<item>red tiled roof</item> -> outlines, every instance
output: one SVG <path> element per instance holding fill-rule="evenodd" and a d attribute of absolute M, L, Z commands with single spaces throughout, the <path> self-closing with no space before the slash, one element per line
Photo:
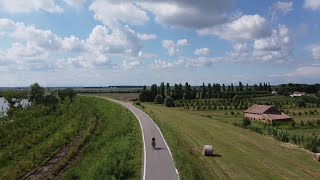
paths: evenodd
<path fill-rule="evenodd" d="M 253 105 L 253 106 L 246 110 L 245 113 L 261 114 L 262 114 L 266 111 L 272 107 L 273 106 L 261 105 Z"/>
<path fill-rule="evenodd" d="M 291 119 L 291 117 L 283 113 L 281 115 L 275 114 L 263 114 L 263 116 L 264 116 L 270 120 L 273 120 L 271 121 L 276 120 L 287 119 Z"/>

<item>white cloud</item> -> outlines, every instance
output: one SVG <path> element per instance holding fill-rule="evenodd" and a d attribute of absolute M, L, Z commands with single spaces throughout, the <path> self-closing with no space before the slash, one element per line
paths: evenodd
<path fill-rule="evenodd" d="M 146 12 L 140 8 L 135 4 L 129 1 L 112 1 L 96 0 L 90 5 L 89 9 L 94 12 L 94 17 L 95 19 L 100 21 L 105 25 L 111 28 L 117 27 L 120 23 L 127 24 L 141 25 L 143 24 L 149 20 L 149 18 Z"/>
<path fill-rule="evenodd" d="M 275 2 L 272 6 L 272 9 L 274 13 L 282 13 L 284 15 L 288 14 L 289 12 L 293 11 L 293 2 L 289 1 L 291 2 L 285 2 L 277 1 L 279 2 Z"/>
<path fill-rule="evenodd" d="M 3 9 L 8 12 L 11 13 L 29 13 L 35 11 L 41 11 L 39 10 L 45 11 L 51 13 L 62 13 L 63 11 L 62 7 L 59 6 L 55 4 L 55 0 L 30 0 L 26 1 L 22 0 L 0 0 L 0 4 L 2 8 Z"/>
<path fill-rule="evenodd" d="M 226 40 L 233 41 L 239 41 L 252 40 L 269 36 L 271 33 L 271 28 L 269 24 L 266 19 L 257 14 L 255 15 L 244 15 L 233 21 L 221 25 L 208 28 L 205 28 L 198 31 L 199 35 L 214 35 Z"/>
<path fill-rule="evenodd" d="M 318 0 L 305 0 L 304 3 L 304 8 L 310 9 L 313 10 L 320 10 L 320 1 Z"/>
<path fill-rule="evenodd" d="M 156 69 L 164 69 L 179 68 L 183 67 L 184 68 L 194 68 L 207 67 L 212 65 L 217 62 L 221 60 L 222 59 L 216 58 L 203 57 L 199 57 L 194 59 L 190 58 L 180 58 L 176 61 L 172 62 L 165 61 L 160 59 L 156 60 L 151 64 L 150 63 L 151 68 Z"/>
<path fill-rule="evenodd" d="M 277 78 L 281 77 L 290 78 L 306 78 L 317 79 L 320 75 L 320 66 L 310 66 L 306 65 L 308 66 L 302 66 L 297 68 L 291 72 L 283 74 L 272 74 L 268 75 L 268 77 L 272 77 Z"/>
<path fill-rule="evenodd" d="M 311 49 L 312 53 L 313 56 L 315 60 L 320 60 L 320 45 L 316 46 Z"/>
<path fill-rule="evenodd" d="M 188 40 L 186 39 L 179 39 L 177 42 L 177 46 L 188 46 L 189 44 Z"/>
<path fill-rule="evenodd" d="M 194 53 L 195 55 L 200 56 L 207 56 L 211 54 L 211 50 L 208 48 L 199 48 L 201 49 L 196 49 Z"/>
<path fill-rule="evenodd" d="M 58 65 L 54 63 L 53 67 L 60 67 L 63 60 L 72 65 L 85 68 L 85 67 L 90 68 L 103 65 L 109 65 L 111 60 L 110 56 L 117 56 L 121 58 L 134 59 L 141 59 L 150 58 L 152 54 L 144 53 L 141 50 L 143 41 L 152 39 L 157 37 L 155 35 L 139 34 L 134 31 L 127 26 L 110 30 L 106 27 L 98 24 L 92 31 L 86 39 L 80 39 L 74 36 L 65 37 L 61 37 L 49 30 L 42 30 L 32 26 L 27 26 L 19 22 L 14 22 L 8 19 L 0 19 L 0 26 L 3 32 L 8 34 L 8 37 L 18 41 L 17 43 L 13 43 L 11 48 L 0 52 L 4 55 L 0 59 L 2 65 L 4 62 L 19 63 L 22 67 L 24 63 L 26 67 L 33 61 L 42 61 L 43 64 L 50 63 L 56 59 L 60 59 Z"/>
<path fill-rule="evenodd" d="M 235 62 L 244 61 L 248 61 L 251 57 L 251 53 L 252 53 L 250 48 L 248 44 L 246 43 L 237 43 L 233 45 L 232 52 L 228 54 L 230 55 L 229 56 L 231 57 L 231 61 Z"/>
<path fill-rule="evenodd" d="M 189 43 L 187 39 L 180 39 L 176 42 L 175 42 L 172 40 L 163 40 L 162 43 L 162 47 L 164 47 L 167 51 L 167 52 L 170 56 L 174 56 L 178 54 L 180 50 L 178 47 L 181 46 L 185 46 L 189 45 Z"/>
<path fill-rule="evenodd" d="M 162 46 L 166 49 L 168 54 L 171 56 L 175 56 L 179 51 L 179 50 L 176 46 L 175 42 L 171 40 L 163 40 L 162 42 Z"/>
<path fill-rule="evenodd" d="M 254 41 L 254 50 L 253 55 L 256 59 L 264 61 L 275 60 L 280 62 L 285 60 L 289 57 L 291 53 L 291 49 L 292 41 L 290 35 L 289 30 L 286 26 L 282 25 L 279 25 L 279 29 L 277 30 L 273 30 L 273 32 L 271 36 L 266 38 L 258 39 Z"/>
<path fill-rule="evenodd" d="M 139 1 L 139 5 L 143 8 L 146 9 L 155 15 L 155 20 L 159 23 L 166 26 L 183 27 L 183 28 L 198 29 L 204 28 L 216 25 L 225 22 L 228 17 L 228 13 L 234 3 L 234 0 L 223 0 L 225 1 L 217 0 L 200 0 L 196 1 L 192 0 L 174 0 L 170 1 L 164 0 L 159 0 L 150 2 L 146 1 Z"/>
<path fill-rule="evenodd" d="M 64 0 L 68 5 L 76 8 L 80 8 L 83 7 L 84 4 L 86 0 Z"/>
<path fill-rule="evenodd" d="M 137 35 L 140 40 L 146 41 L 153 40 L 157 39 L 157 36 L 154 34 L 142 34 L 138 33 Z"/>

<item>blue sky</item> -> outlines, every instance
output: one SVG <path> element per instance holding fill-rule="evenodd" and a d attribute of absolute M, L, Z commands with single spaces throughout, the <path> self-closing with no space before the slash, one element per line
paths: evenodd
<path fill-rule="evenodd" d="M 27 86 L 32 83 L 37 82 L 44 86 L 95 86 L 118 85 L 148 85 L 161 82 L 180 83 L 189 82 L 195 85 L 217 82 L 226 84 L 240 82 L 252 84 L 262 82 L 269 82 L 273 84 L 294 82 L 301 83 L 319 83 L 320 77 L 320 0 L 271 1 L 243 0 L 160 0 L 156 1 L 142 0 L 34 0 L 27 1 L 14 0 L 0 0 L 0 86 Z"/>

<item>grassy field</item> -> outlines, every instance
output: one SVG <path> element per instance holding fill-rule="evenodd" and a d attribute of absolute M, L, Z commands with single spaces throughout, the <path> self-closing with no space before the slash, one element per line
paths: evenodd
<path fill-rule="evenodd" d="M 319 163 L 314 160 L 312 154 L 293 145 L 283 143 L 266 136 L 222 122 L 222 121 L 234 120 L 235 116 L 225 116 L 223 113 L 214 115 L 210 114 L 210 119 L 207 115 L 192 111 L 184 111 L 178 108 L 167 108 L 163 106 L 143 103 L 143 110 L 153 117 L 162 130 L 170 146 L 182 179 L 319 179 L 320 175 Z M 200 154 L 204 144 L 212 144 L 216 155 L 212 157 L 204 157 Z"/>
<path fill-rule="evenodd" d="M 26 173 L 36 168 L 44 165 L 59 152 L 66 147 L 68 147 L 67 151 L 61 159 L 50 167 L 50 177 L 57 175 L 75 155 L 80 156 L 80 161 L 70 170 L 65 174 L 64 178 L 67 179 L 79 178 L 84 179 L 110 179 L 114 178 L 119 179 L 123 178 L 139 179 L 141 167 L 141 137 L 139 125 L 133 115 L 119 105 L 113 103 L 102 99 L 83 97 L 77 97 L 73 102 L 67 101 L 60 102 L 56 111 L 52 111 L 48 107 L 40 105 L 35 105 L 14 114 L 11 119 L 0 126 L 0 179 L 17 179 L 22 177 Z"/>
<path fill-rule="evenodd" d="M 69 102 L 60 103 L 57 112 L 51 112 L 51 110 L 44 106 L 33 106 L 20 112 L 15 113 L 11 120 L 13 122 L 6 122 L 0 126 L 0 179 L 16 179 L 20 177 L 25 173 L 39 166 L 44 164 L 52 157 L 66 144 L 71 141 L 75 145 L 70 149 L 70 153 L 80 147 L 89 136 L 97 121 L 93 113 L 92 108 L 87 104 L 83 98 L 78 98 L 73 103 Z M 63 164 L 57 164 L 57 170 Z"/>
<path fill-rule="evenodd" d="M 139 95 L 138 93 L 105 93 L 101 94 L 93 94 L 91 95 L 98 96 L 106 97 L 114 99 L 121 101 L 126 101 L 126 102 L 131 100 L 134 99 L 138 99 Z"/>
<path fill-rule="evenodd" d="M 65 174 L 61 179 L 140 179 L 141 174 L 142 154 L 142 148 L 141 131 L 138 122 L 132 113 L 120 105 L 114 103 L 101 98 L 90 97 L 94 99 L 93 104 L 99 117 L 99 125 L 96 133 L 88 145 L 82 152 L 82 159 Z"/>

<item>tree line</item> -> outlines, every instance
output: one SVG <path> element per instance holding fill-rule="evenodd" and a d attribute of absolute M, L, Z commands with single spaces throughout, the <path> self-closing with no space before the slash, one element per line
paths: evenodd
<path fill-rule="evenodd" d="M 145 85 L 141 91 L 140 90 L 139 97 L 140 101 L 145 102 L 153 102 L 161 104 L 164 103 L 166 98 L 168 99 L 177 100 L 183 99 L 187 100 L 198 99 L 223 98 L 232 98 L 237 95 L 246 96 L 244 95 L 265 94 L 263 95 L 270 94 L 272 90 L 270 83 L 261 83 L 250 86 L 247 83 L 245 87 L 241 81 L 236 87 L 233 83 L 229 85 L 214 83 L 213 84 L 209 83 L 206 86 L 204 82 L 201 86 L 191 86 L 187 81 L 184 86 L 181 83 L 170 86 L 170 84 L 162 82 L 159 87 L 156 83 L 152 85 L 148 89 Z"/>

